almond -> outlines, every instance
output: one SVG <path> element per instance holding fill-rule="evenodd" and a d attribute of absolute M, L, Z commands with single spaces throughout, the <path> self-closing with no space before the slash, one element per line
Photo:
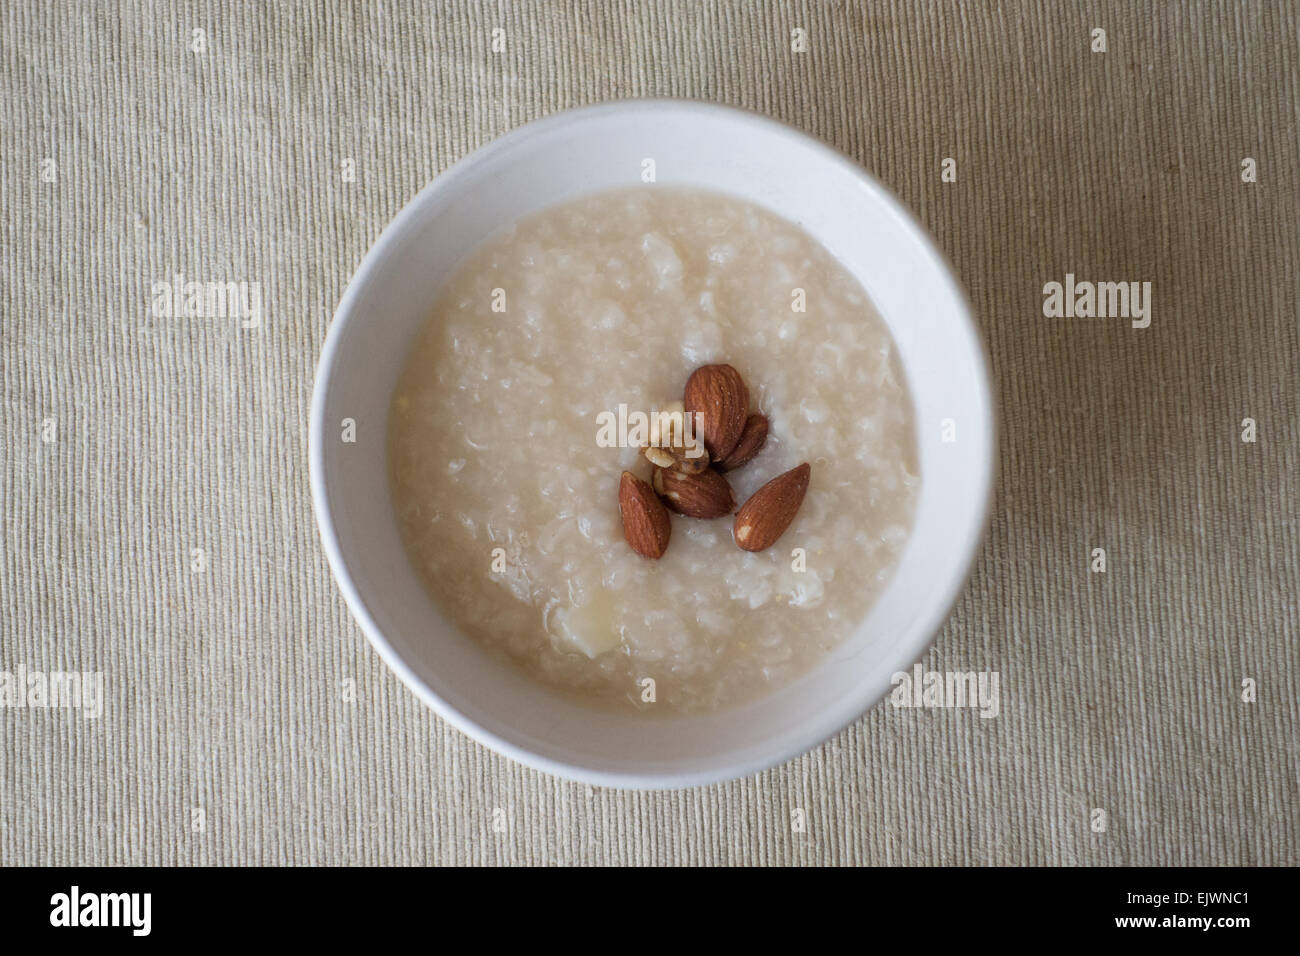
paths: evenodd
<path fill-rule="evenodd" d="M 687 413 L 699 415 L 698 437 L 702 439 L 711 459 L 718 460 L 726 458 L 736 446 L 744 429 L 749 403 L 748 389 L 740 375 L 731 365 L 705 365 L 694 371 L 686 383 L 684 398 L 684 406 Z"/>
<path fill-rule="evenodd" d="M 665 553 L 670 538 L 671 526 L 669 514 L 648 483 L 638 478 L 628 471 L 623 471 L 619 487 L 619 506 L 626 539 L 635 552 L 647 558 L 658 559 Z"/>
<path fill-rule="evenodd" d="M 805 463 L 771 480 L 756 491 L 740 509 L 735 518 L 734 537 L 737 545 L 744 550 L 753 552 L 762 551 L 774 544 L 788 528 L 803 500 L 809 484 L 810 464 Z"/>
<path fill-rule="evenodd" d="M 730 454 L 715 464 L 722 473 L 736 469 L 752 460 L 764 446 L 768 432 L 769 424 L 768 419 L 759 413 L 748 417 L 738 442 Z"/>
<path fill-rule="evenodd" d="M 735 506 L 734 494 L 727 480 L 718 472 L 710 469 L 691 475 L 672 469 L 656 468 L 652 479 L 655 492 L 659 495 L 668 509 L 686 516 L 705 519 L 717 518 L 731 513 Z"/>

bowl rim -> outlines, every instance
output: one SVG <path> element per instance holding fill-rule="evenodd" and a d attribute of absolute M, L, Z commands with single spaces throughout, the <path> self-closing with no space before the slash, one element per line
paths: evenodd
<path fill-rule="evenodd" d="M 462 713 L 432 690 L 392 646 L 371 613 L 344 560 L 324 475 L 325 405 L 336 355 L 357 302 L 376 268 L 434 195 L 453 189 L 473 165 L 499 153 L 515 149 L 534 136 L 611 113 L 628 111 L 689 112 L 751 123 L 777 135 L 795 138 L 821 161 L 838 167 L 875 192 L 945 274 L 960 307 L 957 319 L 978 360 L 974 373 L 988 414 L 981 424 L 983 472 L 973 476 L 979 486 L 972 498 L 981 512 L 968 539 L 961 541 L 960 570 L 935 597 L 907 649 L 913 663 L 931 647 L 967 587 L 990 527 L 995 485 L 999 417 L 993 389 L 988 348 L 975 321 L 969 298 L 946 255 L 937 247 L 929 232 L 895 194 L 848 155 L 788 122 L 748 109 L 688 98 L 634 96 L 558 111 L 511 129 L 462 157 L 424 186 L 385 227 L 358 264 L 331 319 L 316 367 L 308 426 L 309 481 L 315 516 L 329 567 L 355 621 L 385 663 L 426 706 L 470 738 L 532 769 L 586 784 L 637 790 L 679 789 L 744 778 L 785 763 L 827 742 L 883 701 L 891 686 L 864 688 L 850 716 L 816 730 L 794 744 L 747 759 L 720 761 L 702 770 L 641 772 L 603 770 L 538 754 L 503 737 Z"/>

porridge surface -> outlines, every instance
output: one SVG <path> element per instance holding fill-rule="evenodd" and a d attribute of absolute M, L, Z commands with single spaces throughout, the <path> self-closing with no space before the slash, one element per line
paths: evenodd
<path fill-rule="evenodd" d="M 595 704 L 659 712 L 704 711 L 742 703 L 792 680 L 856 628 L 891 573 L 908 534 L 918 483 L 909 397 L 893 356 L 893 342 L 859 284 L 802 229 L 751 204 L 715 194 L 649 186 L 590 197 L 530 217 L 487 243 L 451 278 L 414 346 L 392 400 L 388 459 L 398 519 L 411 558 L 450 621 L 545 684 Z M 649 412 L 681 399 L 684 382 L 695 367 L 724 362 L 738 369 L 750 388 L 751 406 L 771 419 L 768 443 L 754 461 L 727 475 L 739 505 L 766 481 L 806 460 L 813 467 L 807 497 L 785 536 L 764 553 L 743 553 L 732 540 L 732 517 L 702 520 L 673 515 L 671 543 L 658 562 L 635 555 L 623 537 L 618 508 L 618 481 L 624 468 L 647 480 L 651 469 L 635 448 L 597 447 L 598 414 L 622 405 Z M 642 702 L 644 678 L 654 679 L 656 703 Z M 806 571 L 793 570 L 796 547 L 806 552 Z M 807 312 L 794 311 L 796 289 L 803 289 Z"/>

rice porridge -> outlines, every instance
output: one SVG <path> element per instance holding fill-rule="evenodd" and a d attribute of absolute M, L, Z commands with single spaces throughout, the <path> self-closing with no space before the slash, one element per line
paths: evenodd
<path fill-rule="evenodd" d="M 390 409 L 388 457 L 397 518 L 410 558 L 450 622 L 542 683 L 594 705 L 656 713 L 702 712 L 746 702 L 793 680 L 855 629 L 892 573 L 908 535 L 919 484 L 910 401 L 888 332 L 855 279 L 799 227 L 746 202 L 711 193 L 646 186 L 583 198 L 527 218 L 478 249 L 447 283 L 402 372 Z M 748 387 L 749 416 L 766 416 L 767 438 L 755 458 L 724 474 L 739 507 L 767 483 L 807 462 L 793 517 L 774 545 L 747 552 L 735 510 L 713 519 L 671 515 L 666 552 L 656 561 L 634 551 L 624 497 L 630 480 L 658 509 L 645 450 L 598 442 L 599 423 L 621 407 L 649 412 L 679 402 L 692 371 L 725 362 Z"/>

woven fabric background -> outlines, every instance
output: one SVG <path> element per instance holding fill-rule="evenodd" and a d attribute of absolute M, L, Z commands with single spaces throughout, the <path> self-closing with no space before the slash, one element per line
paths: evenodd
<path fill-rule="evenodd" d="M 0 441 L 0 669 L 103 671 L 107 711 L 97 722 L 68 711 L 0 709 L 0 863 L 829 863 L 1276 864 L 1300 862 L 1300 375 L 1300 69 L 1300 10 L 1291 2 L 678 2 L 422 3 L 4 2 L 0 7 Z M 518 124 L 571 106 L 649 94 L 693 97 L 752 108 L 788 121 L 852 155 L 897 193 L 935 235 L 967 287 L 989 346 L 1002 414 L 998 495 L 989 538 L 964 597 L 923 664 L 935 670 L 998 670 L 1001 715 L 880 707 L 809 755 L 746 781 L 674 793 L 625 793 L 555 780 L 492 754 L 433 717 L 382 664 L 351 620 L 322 557 L 308 494 L 305 429 L 315 363 L 332 313 L 352 272 L 390 217 L 446 166 Z M 265 316 L 258 330 L 217 319 L 159 319 L 150 314 L 150 284 L 174 276 L 260 283 Z M 1138 331 L 1122 319 L 1044 319 L 1043 284 L 1078 277 L 1153 282 L 1152 326 Z M 1107 549 L 1108 572 L 1088 572 L 1094 547 Z M 808 52 L 791 52 L 792 29 L 807 30 Z M 943 158 L 957 159 L 957 182 L 940 181 Z M 1257 161 L 1258 182 L 1242 182 L 1243 158 Z M 1258 441 L 1242 441 L 1242 419 L 1257 421 Z M 1096 27 L 1106 30 L 1107 52 L 1091 52 Z"/>

